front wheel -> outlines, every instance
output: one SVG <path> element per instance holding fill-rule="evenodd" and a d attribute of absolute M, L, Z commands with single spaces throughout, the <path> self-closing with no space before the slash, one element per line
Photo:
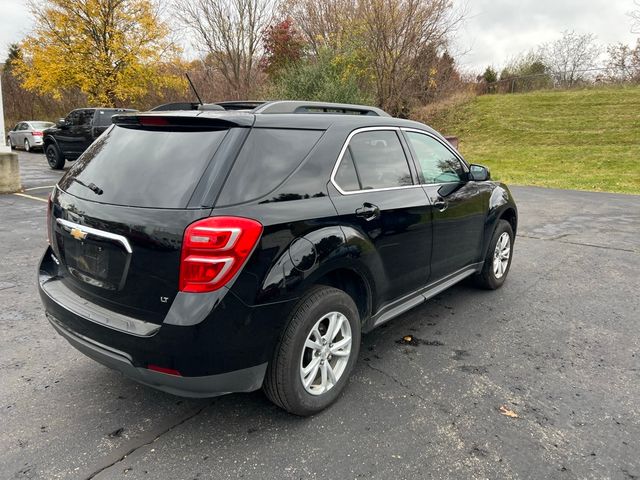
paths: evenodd
<path fill-rule="evenodd" d="M 46 146 L 45 151 L 46 158 L 48 163 L 51 168 L 55 170 L 61 170 L 64 166 L 65 160 L 61 153 L 56 145 L 52 143 Z"/>
<path fill-rule="evenodd" d="M 357 308 L 351 297 L 344 292 L 335 288 L 320 286 L 313 289 L 304 297 L 294 312 L 267 370 L 264 386 L 264 390 L 269 399 L 288 412 L 302 416 L 308 416 L 323 410 L 336 400 L 346 385 L 359 353 L 361 335 L 360 320 Z"/>
<path fill-rule="evenodd" d="M 475 280 L 479 287 L 494 290 L 500 288 L 505 281 L 510 268 L 513 250 L 514 236 L 510 222 L 500 219 L 491 240 L 484 263 L 482 270 Z"/>
<path fill-rule="evenodd" d="M 7 145 L 10 146 L 11 150 L 14 150 L 16 147 L 13 143 L 10 136 L 8 136 L 7 139 Z"/>

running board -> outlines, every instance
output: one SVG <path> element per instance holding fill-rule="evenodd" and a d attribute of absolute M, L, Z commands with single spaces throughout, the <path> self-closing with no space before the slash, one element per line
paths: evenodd
<path fill-rule="evenodd" d="M 371 327 L 365 330 L 370 330 L 388 321 L 421 304 L 468 277 L 478 272 L 482 265 L 482 261 L 464 268 L 443 279 L 442 279 L 400 299 L 387 306 L 383 307 L 379 313 L 372 317 L 369 323 Z"/>

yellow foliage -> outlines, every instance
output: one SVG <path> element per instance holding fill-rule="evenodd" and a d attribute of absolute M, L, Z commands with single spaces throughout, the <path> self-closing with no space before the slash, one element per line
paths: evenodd
<path fill-rule="evenodd" d="M 51 0 L 44 2 L 34 0 L 29 6 L 36 21 L 35 29 L 21 44 L 23 57 L 16 70 L 23 80 L 25 89 L 48 93 L 58 99 L 65 89 L 75 87 L 86 93 L 90 102 L 104 106 L 112 106 L 141 98 L 150 88 L 183 88 L 184 80 L 177 75 L 161 73 L 163 63 L 174 61 L 179 52 L 168 40 L 169 28 L 159 18 L 151 0 Z"/>

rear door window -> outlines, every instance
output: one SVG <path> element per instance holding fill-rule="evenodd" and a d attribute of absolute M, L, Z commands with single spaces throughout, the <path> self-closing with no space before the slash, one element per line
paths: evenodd
<path fill-rule="evenodd" d="M 401 143 L 395 130 L 374 130 L 357 133 L 351 139 L 344 153 L 334 179 L 337 185 L 344 191 L 371 190 L 375 189 L 394 188 L 413 184 L 409 166 Z"/>
<path fill-rule="evenodd" d="M 198 131 L 143 130 L 114 126 L 96 141 L 76 162 L 60 182 L 61 188 L 74 196 L 98 202 L 119 205 L 162 208 L 185 208 L 202 175 L 228 131 L 229 130 Z"/>
<path fill-rule="evenodd" d="M 320 138 L 324 131 L 312 130 L 255 128 L 250 133 L 243 146 L 235 162 L 228 179 L 218 201 L 218 205 L 231 205 L 256 199 L 267 195 L 280 185 L 302 162 Z"/>

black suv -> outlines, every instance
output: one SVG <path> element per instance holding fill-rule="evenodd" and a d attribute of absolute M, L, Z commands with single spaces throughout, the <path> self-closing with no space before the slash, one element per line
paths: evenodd
<path fill-rule="evenodd" d="M 44 131 L 43 147 L 49 166 L 53 169 L 62 169 L 65 163 L 65 159 L 71 161 L 76 160 L 111 124 L 111 117 L 116 114 L 126 112 L 132 112 L 136 110 L 126 109 L 104 108 L 82 108 L 71 111 L 65 119 L 60 119 L 55 126 Z"/>
<path fill-rule="evenodd" d="M 509 271 L 517 223 L 517 209 L 507 186 L 490 180 L 487 168 L 468 164 L 438 133 L 421 123 L 393 118 L 372 107 L 271 101 L 246 111 L 234 111 L 231 104 L 223 111 L 164 111 L 114 116 L 114 125 L 84 153 L 55 187 L 50 198 L 48 221 L 49 245 L 39 266 L 39 290 L 52 326 L 75 347 L 92 358 L 140 382 L 177 395 L 199 397 L 264 389 L 270 400 L 290 412 L 307 416 L 333 403 L 345 385 L 358 356 L 362 334 L 416 306 L 467 277 L 474 276 L 480 286 L 494 290 L 502 285 Z"/>

